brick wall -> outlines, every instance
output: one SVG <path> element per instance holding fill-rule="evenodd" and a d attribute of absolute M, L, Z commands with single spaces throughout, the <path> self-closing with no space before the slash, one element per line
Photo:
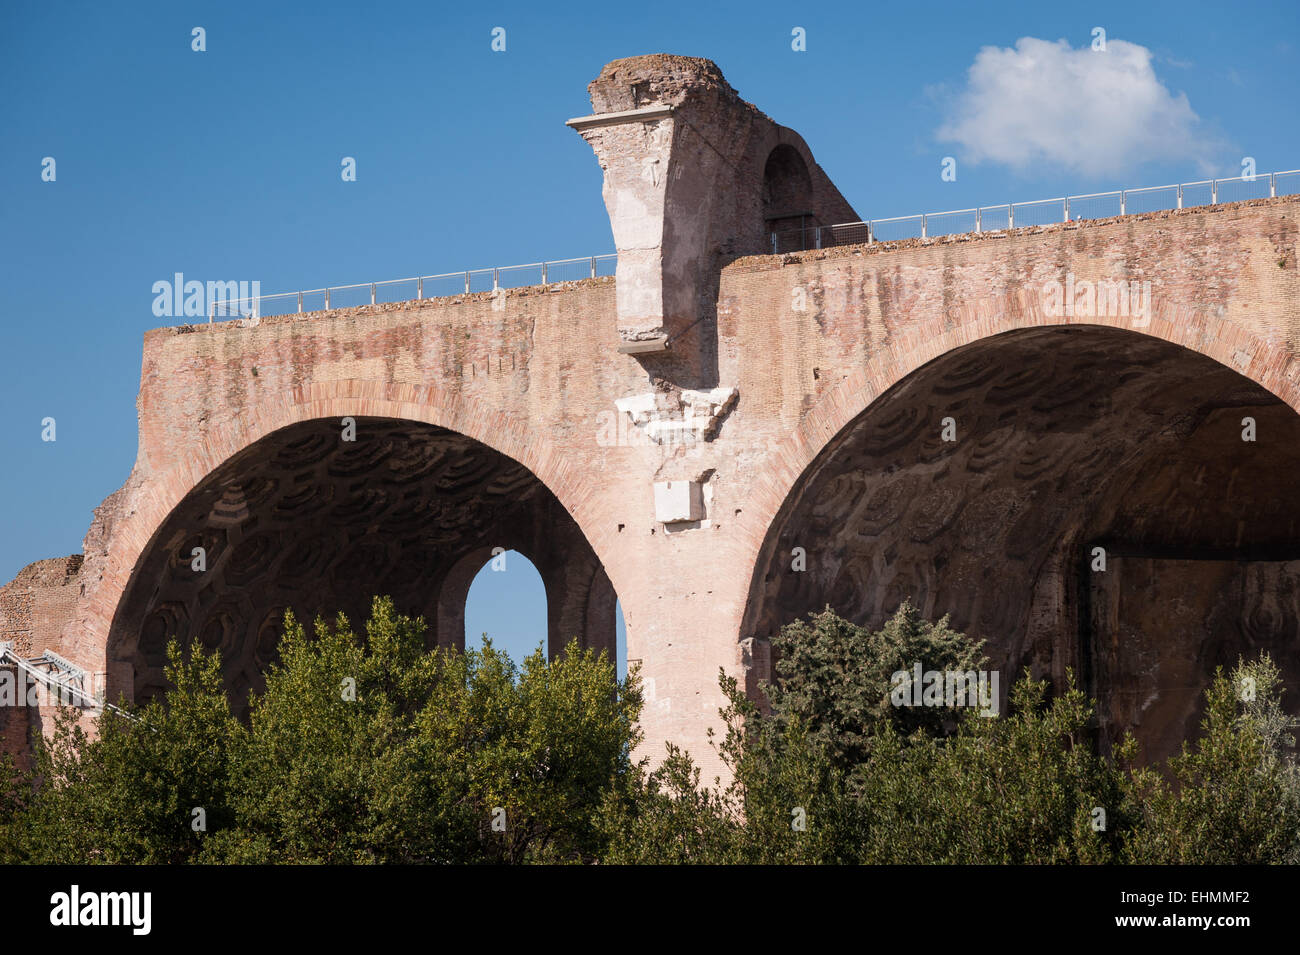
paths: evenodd
<path fill-rule="evenodd" d="M 12 581 L 0 588 L 0 641 L 14 643 L 16 652 L 25 657 L 35 656 L 47 648 L 59 652 L 62 645 L 61 634 L 72 618 L 80 592 L 78 576 L 83 560 L 81 554 L 35 562 L 23 568 Z"/>
<path fill-rule="evenodd" d="M 114 668 L 109 642 L 115 608 L 162 520 L 202 478 L 240 449 L 290 423 L 352 414 L 409 418 L 447 427 L 486 443 L 524 464 L 552 490 L 586 535 L 624 604 L 630 659 L 642 661 L 647 687 L 645 752 L 657 754 L 668 739 L 694 749 L 709 776 L 719 769 L 703 736 L 721 704 L 717 671 L 743 676 L 742 627 L 757 555 L 780 507 L 822 447 L 891 385 L 952 348 L 1011 329 L 1068 322 L 1043 313 L 1041 284 L 1071 271 L 1080 278 L 1124 277 L 1152 283 L 1154 306 L 1150 326 L 1135 329 L 1204 353 L 1252 378 L 1295 407 L 1300 407 L 1295 229 L 1300 200 L 1283 199 L 1003 233 L 740 259 L 722 271 L 717 320 L 717 383 L 739 389 L 739 399 L 710 441 L 693 446 L 607 446 L 599 440 L 620 397 L 678 387 L 618 350 L 615 292 L 611 279 L 448 299 L 151 331 L 145 337 L 140 397 L 140 454 L 128 482 L 95 512 L 76 586 L 9 586 L 3 612 L 28 625 L 33 653 L 54 645 L 91 671 Z M 654 520 L 653 482 L 703 477 L 711 494 L 705 523 L 675 532 Z M 68 605 L 52 595 L 77 592 L 74 618 L 59 626 Z M 1134 329 L 1128 319 L 1076 319 Z M 796 288 L 806 294 L 807 308 L 794 309 Z"/>

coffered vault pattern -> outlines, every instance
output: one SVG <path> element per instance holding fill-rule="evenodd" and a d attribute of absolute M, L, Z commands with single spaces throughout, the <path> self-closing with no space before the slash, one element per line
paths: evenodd
<path fill-rule="evenodd" d="M 1134 728 L 1149 756 L 1165 755 L 1199 724 L 1199 695 L 1218 665 L 1266 648 L 1282 663 L 1290 688 L 1300 688 L 1300 668 L 1295 655 L 1300 596 L 1284 566 L 1300 557 L 1300 501 L 1293 492 L 1300 467 L 1300 416 L 1257 384 L 1193 351 L 1130 332 L 1089 326 L 1009 332 L 954 351 L 915 372 L 863 412 L 819 456 L 786 502 L 757 565 L 748 612 L 749 632 L 768 638 L 781 624 L 827 605 L 857 622 L 877 626 L 906 598 L 932 618 L 949 613 L 955 627 L 983 640 L 994 665 L 1011 677 L 1025 666 L 1061 681 L 1070 667 L 1101 700 L 1103 725 Z M 1092 547 L 1104 546 L 1110 559 L 1105 573 L 1091 571 Z M 806 548 L 807 571 L 791 569 L 794 547 Z M 1256 421 L 1257 441 L 1241 439 L 1246 416 Z M 957 441 L 944 442 L 941 421 L 953 418 Z"/>
<path fill-rule="evenodd" d="M 429 644 L 463 645 L 463 605 L 470 580 L 496 547 L 519 550 L 532 560 L 546 583 L 552 653 L 571 637 L 613 651 L 613 599 L 607 576 L 576 525 L 547 488 L 522 465 L 476 441 L 431 424 L 358 417 L 353 441 L 345 441 L 340 420 L 317 420 L 278 430 L 231 458 L 190 493 L 154 536 L 114 621 L 112 653 L 133 665 L 134 687 L 115 688 L 145 699 L 162 689 L 166 642 L 173 636 L 221 651 L 227 684 L 241 704 L 275 655 L 287 607 L 304 621 L 341 612 L 360 625 L 375 594 L 392 595 L 401 611 L 426 617 Z M 206 571 L 193 570 L 194 548 L 205 549 Z"/>

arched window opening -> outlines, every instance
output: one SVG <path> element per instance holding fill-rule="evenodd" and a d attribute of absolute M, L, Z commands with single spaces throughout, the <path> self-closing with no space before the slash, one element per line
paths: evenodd
<path fill-rule="evenodd" d="M 765 165 L 763 187 L 763 209 L 765 233 L 776 236 L 773 251 L 791 251 L 808 247 L 810 230 L 814 230 L 820 225 L 813 213 L 813 194 L 811 178 L 804 160 L 795 148 L 786 143 L 776 147 L 769 156 Z"/>
<path fill-rule="evenodd" d="M 628 667 L 627 643 L 626 624 L 621 601 L 616 601 L 615 616 L 617 676 L 621 679 L 626 678 Z"/>
<path fill-rule="evenodd" d="M 485 562 L 471 583 L 465 603 L 464 620 L 466 649 L 482 649 L 485 635 L 495 648 L 508 654 L 519 666 L 540 647 L 548 654 L 548 608 L 545 584 L 536 566 L 519 551 L 502 551 Z"/>

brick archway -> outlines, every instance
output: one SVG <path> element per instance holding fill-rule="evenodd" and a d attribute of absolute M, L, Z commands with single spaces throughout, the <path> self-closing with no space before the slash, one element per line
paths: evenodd
<path fill-rule="evenodd" d="M 186 498 L 240 453 L 295 426 L 319 422 L 339 422 L 345 417 L 429 425 L 479 444 L 522 468 L 552 496 L 572 531 L 552 546 L 554 560 L 563 560 L 562 553 L 584 551 L 592 556 L 571 569 L 558 567 L 545 570 L 558 585 L 595 587 L 603 601 L 609 584 L 594 542 L 582 526 L 582 509 L 587 500 L 564 460 L 550 451 L 543 435 L 520 427 L 504 413 L 483 411 L 429 386 L 396 385 L 364 380 L 322 382 L 295 390 L 279 400 L 260 403 L 253 413 L 212 429 L 192 455 L 178 457 L 173 467 L 160 474 L 150 474 L 145 451 L 125 490 L 132 489 L 140 506 L 109 530 L 108 542 L 77 616 L 77 645 L 89 664 L 106 658 L 111 693 L 121 689 L 127 678 L 114 670 L 112 643 L 115 619 L 159 533 Z M 561 617 L 560 607 L 551 607 L 552 627 L 584 621 L 585 598 Z M 544 548 L 530 530 L 524 534 L 533 549 Z M 611 646 L 613 621 L 608 625 Z M 514 547 L 513 537 L 504 543 Z"/>
<path fill-rule="evenodd" d="M 1154 302 L 1150 322 L 1144 326 L 1130 318 L 1099 318 L 1072 321 L 1043 315 L 1037 304 L 1015 297 L 987 299 L 949 309 L 948 315 L 917 322 L 901 340 L 890 345 L 866 365 L 850 372 L 802 417 L 797 427 L 776 445 L 759 480 L 738 532 L 741 546 L 756 556 L 771 524 L 803 474 L 832 439 L 892 387 L 928 363 L 964 345 L 1019 329 L 1076 325 L 1091 325 L 1123 329 L 1149 335 L 1200 353 L 1251 379 L 1300 412 L 1300 364 L 1285 345 L 1258 337 L 1238 325 L 1185 306 Z"/>
<path fill-rule="evenodd" d="M 1273 348 L 1206 322 L 1196 334 L 1158 314 L 1148 330 L 1119 323 L 1027 321 L 983 324 L 990 333 L 941 351 L 943 341 L 912 348 L 903 360 L 880 359 L 818 405 L 828 436 L 820 443 L 787 444 L 783 464 L 804 453 L 808 462 L 780 503 L 754 561 L 740 637 L 750 649 L 749 690 L 766 678 L 762 645 L 781 625 L 827 604 L 856 623 L 877 627 L 907 598 L 933 619 L 950 614 L 954 627 L 984 641 L 995 669 L 1018 675 L 1025 666 L 1060 683 L 1071 670 L 1099 701 L 1101 726 L 1111 739 L 1135 728 L 1145 759 L 1164 759 L 1199 726 L 1200 694 L 1213 668 L 1266 649 L 1281 663 L 1288 687 L 1300 687 L 1299 620 L 1300 506 L 1288 492 L 1288 477 L 1300 468 L 1300 420 L 1295 403 L 1278 396 L 1293 385 Z M 1086 559 L 1099 544 L 1111 561 L 1098 572 Z M 1243 440 L 1244 414 L 1267 438 Z M 962 437 L 941 437 L 940 422 L 957 421 Z M 805 566 L 790 566 L 793 546 L 806 548 Z"/>

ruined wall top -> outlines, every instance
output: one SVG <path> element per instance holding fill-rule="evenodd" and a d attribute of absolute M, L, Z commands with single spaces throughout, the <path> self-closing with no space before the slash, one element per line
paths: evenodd
<path fill-rule="evenodd" d="M 659 364 L 654 376 L 699 385 L 715 385 L 715 308 L 720 268 L 734 257 L 766 251 L 770 232 L 854 221 L 858 215 L 826 176 L 797 132 L 778 124 L 740 97 L 713 62 L 701 58 L 655 54 L 611 61 L 588 87 L 594 113 L 567 121 L 593 148 L 604 174 L 603 193 L 618 254 L 617 289 L 620 350 L 646 356 L 675 349 L 675 356 L 642 360 Z"/>
<path fill-rule="evenodd" d="M 710 94 L 740 100 L 739 96 L 726 80 L 718 66 L 708 59 L 667 54 L 650 54 L 614 60 L 605 65 L 600 74 L 587 88 L 596 114 L 638 109 L 650 105 L 680 106 L 691 96 L 702 97 Z"/>

